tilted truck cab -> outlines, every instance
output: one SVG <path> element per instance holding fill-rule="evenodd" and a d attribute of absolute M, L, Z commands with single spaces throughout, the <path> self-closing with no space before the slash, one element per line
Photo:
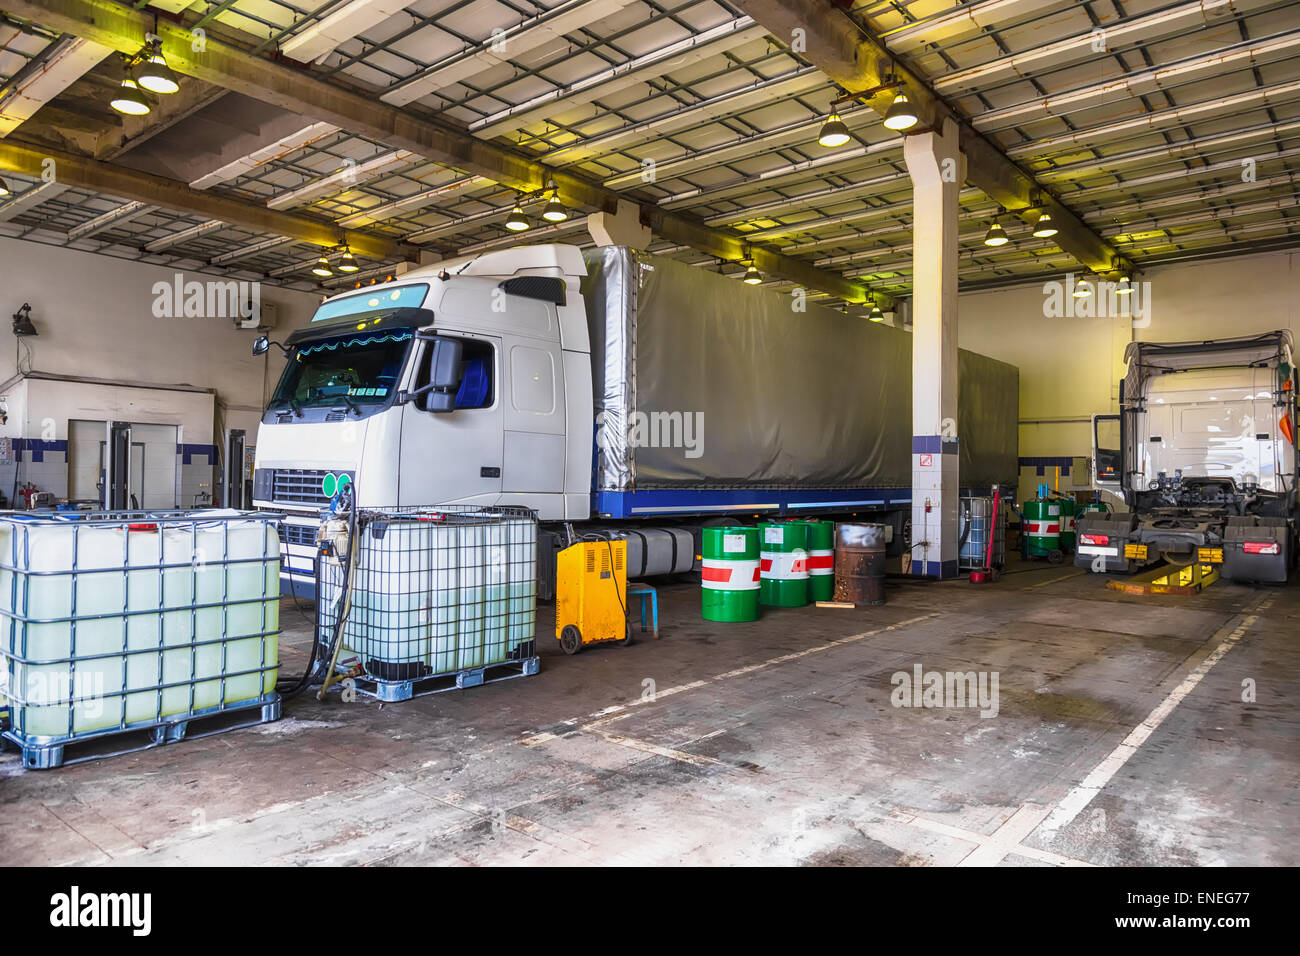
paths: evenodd
<path fill-rule="evenodd" d="M 1285 582 L 1295 553 L 1296 480 L 1295 417 L 1296 376 L 1289 330 L 1259 336 L 1186 343 L 1131 343 L 1126 351 L 1127 371 L 1120 388 L 1120 414 L 1094 417 L 1094 486 L 1121 496 L 1129 511 L 1084 514 L 1077 523 L 1076 565 L 1098 572 L 1128 572 L 1162 559 L 1176 565 L 1217 564 L 1224 579 L 1264 583 Z"/>

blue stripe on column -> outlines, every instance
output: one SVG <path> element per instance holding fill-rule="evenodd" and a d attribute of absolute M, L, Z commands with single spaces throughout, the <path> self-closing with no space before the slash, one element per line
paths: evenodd
<path fill-rule="evenodd" d="M 44 452 L 62 452 L 66 456 L 68 445 L 68 440 L 51 440 L 24 438 L 14 438 L 13 447 L 16 458 L 24 450 L 31 451 L 31 462 L 44 462 Z"/>
<path fill-rule="evenodd" d="M 912 454 L 949 454 L 954 455 L 958 454 L 958 439 L 954 437 L 948 437 L 937 435 L 912 436 Z"/>
<path fill-rule="evenodd" d="M 956 559 L 948 561 L 940 562 L 935 562 L 929 561 L 925 562 L 925 568 L 924 575 L 928 577 L 936 577 L 940 579 L 949 579 L 958 577 L 958 563 Z"/>
<path fill-rule="evenodd" d="M 1046 468 L 1050 467 L 1054 468 L 1060 467 L 1062 476 L 1069 476 L 1074 461 L 1073 457 L 1021 457 L 1017 460 L 1020 468 L 1035 467 L 1037 476 L 1044 476 Z"/>
<path fill-rule="evenodd" d="M 177 444 L 176 448 L 177 454 L 182 455 L 182 465 L 192 464 L 192 458 L 197 455 L 206 456 L 211 464 L 215 462 L 216 450 L 214 445 L 206 444 Z"/>

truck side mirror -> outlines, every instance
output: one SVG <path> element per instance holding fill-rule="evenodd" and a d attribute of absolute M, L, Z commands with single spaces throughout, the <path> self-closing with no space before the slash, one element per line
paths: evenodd
<path fill-rule="evenodd" d="M 269 338 L 264 335 L 256 338 L 253 343 L 252 350 L 252 354 L 255 356 L 265 355 L 269 350 L 270 344 Z"/>
<path fill-rule="evenodd" d="M 421 397 L 422 410 L 437 413 L 454 411 L 456 394 L 460 386 L 463 373 L 463 343 L 457 339 L 435 336 L 429 342 L 429 382 Z"/>

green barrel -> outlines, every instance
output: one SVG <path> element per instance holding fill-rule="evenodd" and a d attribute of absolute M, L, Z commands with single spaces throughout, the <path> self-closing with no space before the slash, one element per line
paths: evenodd
<path fill-rule="evenodd" d="M 1075 520 L 1077 505 L 1073 499 L 1058 499 L 1056 503 L 1060 504 L 1060 547 L 1062 551 L 1071 552 L 1075 550 L 1076 533 L 1075 528 Z"/>
<path fill-rule="evenodd" d="M 759 526 L 761 538 L 760 547 L 761 567 L 759 601 L 765 605 L 783 607 L 797 607 L 806 605 L 809 600 L 809 575 L 807 565 L 808 525 L 802 522 L 764 523 Z"/>
<path fill-rule="evenodd" d="M 755 527 L 705 527 L 702 532 L 702 618 L 717 622 L 748 622 L 759 618 L 760 561 L 759 529 Z"/>
<path fill-rule="evenodd" d="M 1022 532 L 1025 536 L 1026 553 L 1032 557 L 1046 557 L 1051 551 L 1059 551 L 1061 546 L 1060 525 L 1060 502 L 1041 498 L 1026 501 L 1023 508 L 1024 525 Z"/>
<path fill-rule="evenodd" d="M 806 522 L 808 529 L 808 546 L 809 596 L 811 601 L 833 601 L 834 583 L 834 545 L 835 525 L 834 521 L 814 520 Z"/>

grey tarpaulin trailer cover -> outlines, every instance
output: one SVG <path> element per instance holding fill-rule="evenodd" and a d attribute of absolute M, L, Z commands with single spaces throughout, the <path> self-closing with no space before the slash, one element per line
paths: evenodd
<path fill-rule="evenodd" d="M 806 301 L 802 312 L 793 310 L 793 295 L 747 286 L 709 270 L 624 247 L 610 246 L 585 251 L 588 275 L 582 286 L 588 312 L 598 433 L 595 490 L 610 492 L 698 488 L 909 488 L 911 483 L 912 335 Z M 961 349 L 958 366 L 960 479 L 964 489 L 1015 484 L 1018 474 L 1018 371 L 1014 366 Z M 695 458 L 678 448 L 649 447 L 634 440 L 638 413 L 699 413 L 704 433 Z"/>

